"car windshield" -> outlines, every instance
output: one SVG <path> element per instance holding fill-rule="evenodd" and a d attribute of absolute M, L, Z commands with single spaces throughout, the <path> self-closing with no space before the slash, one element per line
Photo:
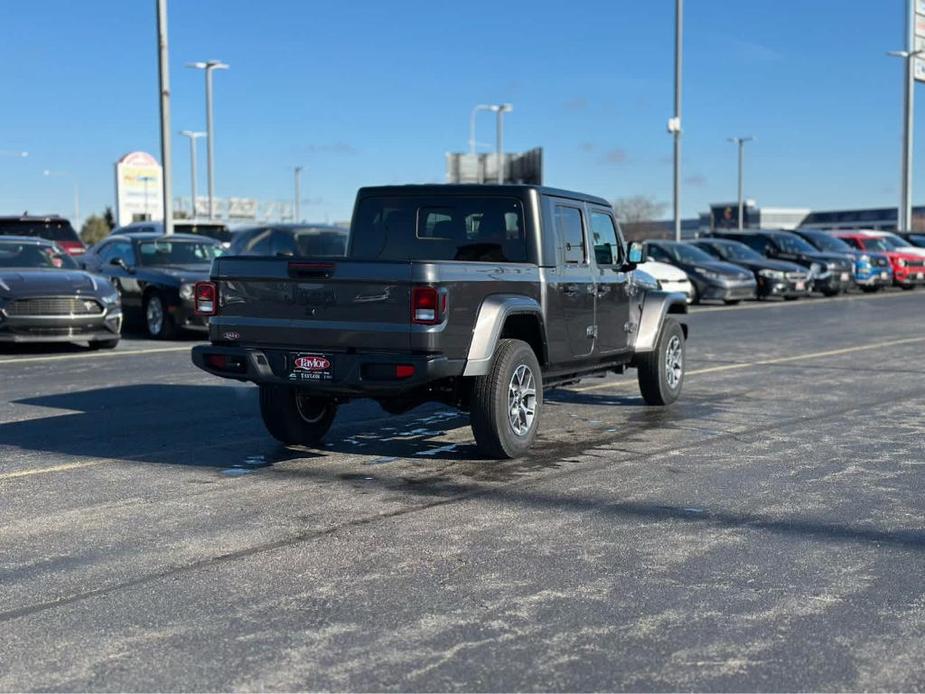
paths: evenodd
<path fill-rule="evenodd" d="M 869 238 L 875 238 L 883 241 L 889 250 L 896 250 L 910 247 L 910 243 L 900 237 L 890 234 L 885 234 L 885 235 Z"/>
<path fill-rule="evenodd" d="M 773 235 L 776 242 L 784 252 L 794 254 L 811 253 L 816 253 L 817 249 L 800 237 L 794 234 L 786 233 L 781 233 Z"/>
<path fill-rule="evenodd" d="M 138 244 L 140 264 L 146 266 L 164 266 L 177 265 L 208 264 L 216 257 L 222 253 L 219 244 L 205 242 L 181 240 L 157 240 L 155 241 L 145 241 Z"/>
<path fill-rule="evenodd" d="M 765 260 L 764 256 L 742 243 L 738 242 L 729 242 L 716 245 L 723 258 L 730 260 L 756 260 L 760 261 Z"/>
<path fill-rule="evenodd" d="M 865 250 L 872 251 L 886 251 L 886 252 L 894 250 L 894 246 L 889 243 L 886 239 L 879 237 L 864 237 L 861 241 Z"/>
<path fill-rule="evenodd" d="M 78 269 L 76 262 L 68 255 L 56 247 L 50 245 L 31 243 L 21 243 L 0 241 L 0 268 L 30 268 Z"/>
<path fill-rule="evenodd" d="M 847 243 L 840 239 L 824 233 L 810 234 L 811 243 L 821 250 L 842 253 L 851 253 L 852 249 Z"/>
<path fill-rule="evenodd" d="M 18 236 L 33 236 L 55 241 L 75 241 L 79 240 L 75 231 L 68 220 L 59 219 L 39 220 L 4 220 L 0 221 L 0 234 Z"/>
<path fill-rule="evenodd" d="M 686 243 L 676 243 L 667 245 L 666 249 L 675 260 L 679 262 L 691 264 L 707 262 L 714 262 L 715 258 L 711 257 L 708 253 L 697 247 Z"/>

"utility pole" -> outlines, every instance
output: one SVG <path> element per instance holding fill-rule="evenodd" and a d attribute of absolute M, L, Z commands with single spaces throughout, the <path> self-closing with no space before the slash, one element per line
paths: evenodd
<path fill-rule="evenodd" d="M 744 162 L 744 147 L 745 143 L 754 140 L 752 136 L 738 137 L 728 138 L 728 141 L 737 144 L 738 148 L 738 230 L 741 231 L 744 227 L 744 180 L 743 176 Z"/>
<path fill-rule="evenodd" d="M 674 117 L 669 123 L 669 132 L 673 134 L 674 143 L 673 198 L 674 235 L 676 241 L 681 241 L 681 214 L 680 210 L 681 184 L 681 139 L 682 131 L 681 122 L 682 100 L 683 36 L 683 0 L 676 0 L 675 33 L 675 82 L 674 105 Z"/>
<path fill-rule="evenodd" d="M 163 180 L 162 192 L 164 220 L 163 218 L 164 233 L 168 235 L 173 233 L 172 191 L 171 180 L 171 146 L 170 115 L 169 59 L 167 24 L 167 0 L 156 0 L 157 16 L 159 88 L 160 98 L 160 120 L 161 160 Z"/>
<path fill-rule="evenodd" d="M 205 132 L 187 130 L 183 130 L 178 133 L 189 138 L 190 146 L 191 176 L 191 195 L 192 205 L 191 216 L 194 220 L 197 216 L 197 208 L 196 204 L 197 196 L 197 164 L 196 141 L 198 138 L 206 136 Z"/>
<path fill-rule="evenodd" d="M 496 132 L 497 142 L 497 184 L 504 184 L 504 156 L 503 133 L 503 119 L 504 113 L 514 110 L 512 104 L 507 103 L 496 106 L 493 110 L 496 110 L 497 120 Z"/>
<path fill-rule="evenodd" d="M 295 210 L 294 219 L 297 223 L 301 221 L 301 173 L 304 167 L 300 166 L 294 166 L 295 191 L 294 210 Z"/>
<path fill-rule="evenodd" d="M 207 134 L 207 176 L 209 207 L 209 220 L 214 219 L 215 210 L 214 201 L 214 163 L 213 156 L 214 140 L 212 94 L 212 71 L 218 69 L 227 69 L 231 66 L 218 60 L 210 60 L 187 64 L 187 67 L 204 70 L 205 74 L 206 106 Z"/>

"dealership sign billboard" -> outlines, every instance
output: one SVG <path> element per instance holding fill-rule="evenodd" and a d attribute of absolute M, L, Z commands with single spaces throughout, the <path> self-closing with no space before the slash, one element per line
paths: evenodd
<path fill-rule="evenodd" d="M 136 221 L 151 220 L 162 220 L 164 216 L 162 189 L 162 168 L 156 159 L 146 152 L 136 151 L 124 155 L 115 165 L 116 209 L 116 222 L 120 226 Z"/>

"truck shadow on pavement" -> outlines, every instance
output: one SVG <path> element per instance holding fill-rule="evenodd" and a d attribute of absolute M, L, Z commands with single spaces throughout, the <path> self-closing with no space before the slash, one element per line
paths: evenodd
<path fill-rule="evenodd" d="M 0 424 L 0 443 L 42 453 L 154 463 L 223 468 L 239 458 L 259 461 L 262 466 L 289 459 L 342 455 L 363 458 L 368 465 L 382 464 L 394 459 L 409 459 L 425 466 L 430 462 L 474 463 L 471 477 L 496 479 L 539 467 L 558 467 L 548 456 L 531 456 L 506 467 L 481 457 L 470 434 L 468 415 L 441 405 L 425 405 L 402 415 L 388 415 L 373 401 L 356 401 L 342 407 L 325 442 L 316 449 L 281 446 L 267 434 L 260 420 L 256 389 L 251 386 L 140 384 L 21 398 L 11 404 L 25 408 L 44 408 L 51 412 L 19 412 L 33 417 Z M 579 433 L 584 446 L 589 438 L 582 430 L 589 429 L 593 438 L 609 439 L 643 436 L 645 428 L 665 425 L 669 413 L 640 407 L 640 398 L 556 391 L 548 393 L 547 421 L 541 430 L 537 447 L 564 453 L 562 438 L 571 440 Z M 597 419 L 571 405 L 614 405 L 627 407 L 619 414 Z M 568 406 L 568 414 L 556 411 Z"/>

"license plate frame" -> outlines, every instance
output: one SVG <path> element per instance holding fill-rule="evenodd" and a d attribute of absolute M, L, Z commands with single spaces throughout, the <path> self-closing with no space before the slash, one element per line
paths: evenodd
<path fill-rule="evenodd" d="M 328 382 L 334 380 L 335 366 L 335 359 L 333 354 L 321 352 L 291 352 L 288 359 L 288 377 L 290 381 L 303 383 L 322 382 Z"/>

